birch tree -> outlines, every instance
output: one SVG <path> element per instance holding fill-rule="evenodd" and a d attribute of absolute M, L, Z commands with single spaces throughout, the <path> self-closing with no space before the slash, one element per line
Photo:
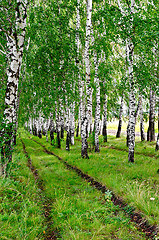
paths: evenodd
<path fill-rule="evenodd" d="M 5 32 L 7 40 L 7 44 L 8 54 L 7 52 L 8 59 L 7 80 L 7 84 L 5 98 L 5 104 L 4 117 L 6 125 L 3 135 L 3 142 L 4 142 L 1 153 L 2 167 L 2 175 L 7 175 L 9 164 L 12 160 L 12 150 L 13 138 L 14 130 L 16 122 L 16 112 L 17 98 L 19 79 L 22 61 L 24 46 L 26 27 L 27 10 L 28 0 L 17 0 L 13 5 L 14 9 L 13 14 L 15 13 L 15 22 L 13 22 L 9 31 Z"/>

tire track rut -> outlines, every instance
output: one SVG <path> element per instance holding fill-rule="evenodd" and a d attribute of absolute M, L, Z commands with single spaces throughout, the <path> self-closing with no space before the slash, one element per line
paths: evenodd
<path fill-rule="evenodd" d="M 36 183 L 38 187 L 41 191 L 40 196 L 42 198 L 42 202 L 45 219 L 45 222 L 47 226 L 46 232 L 45 230 L 44 235 L 44 239 L 47 240 L 54 240 L 58 239 L 59 235 L 58 231 L 55 229 L 56 230 L 52 230 L 51 225 L 52 227 L 53 223 L 51 215 L 52 202 L 51 199 L 47 198 L 44 193 L 45 189 L 42 178 L 41 180 L 40 178 L 37 169 L 32 165 L 32 161 L 28 154 L 27 150 L 26 152 L 26 147 L 20 135 L 19 133 L 19 137 L 23 147 L 23 150 L 28 161 L 28 164 L 27 164 L 33 175 Z"/>
<path fill-rule="evenodd" d="M 106 186 L 101 183 L 97 181 L 92 177 L 90 175 L 86 174 L 80 169 L 75 166 L 70 165 L 70 164 L 60 157 L 53 152 L 48 150 L 45 146 L 34 139 L 33 139 L 27 134 L 29 138 L 30 139 L 41 146 L 44 150 L 43 151 L 48 154 L 51 155 L 55 156 L 57 158 L 62 162 L 63 162 L 66 167 L 74 171 L 83 179 L 90 183 L 91 186 L 95 187 L 95 188 L 103 193 L 104 193 L 108 190 L 109 190 Z M 146 238 L 149 239 L 155 239 L 155 237 L 157 234 L 159 230 L 157 225 L 150 225 L 147 220 L 146 220 L 142 217 L 140 213 L 136 212 L 136 211 L 131 209 L 131 210 L 128 215 L 131 219 L 132 222 L 136 223 L 136 224 L 138 228 L 139 229 L 146 234 Z M 123 201 L 123 199 L 117 196 L 113 193 L 112 192 L 112 196 L 111 201 L 115 204 L 113 205 L 117 205 L 127 214 L 129 208 L 128 204 Z"/>

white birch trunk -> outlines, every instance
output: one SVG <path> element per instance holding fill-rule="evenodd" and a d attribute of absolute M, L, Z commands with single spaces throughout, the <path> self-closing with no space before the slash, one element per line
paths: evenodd
<path fill-rule="evenodd" d="M 70 120 L 69 122 L 70 111 L 68 107 L 69 106 L 67 106 L 66 107 L 66 130 L 67 134 L 66 139 L 66 150 L 69 151 L 70 149 Z M 66 105 L 67 105 L 68 105 L 67 100 L 66 98 Z"/>
<path fill-rule="evenodd" d="M 78 77 L 79 89 L 80 103 L 78 117 L 78 121 L 77 130 L 76 137 L 78 137 L 79 131 L 80 128 L 81 130 L 81 112 L 82 106 L 81 108 L 82 92 L 82 86 L 80 85 L 83 85 L 79 82 L 81 81 L 80 77 L 80 73 L 79 70 L 80 72 L 79 62 L 79 58 L 80 42 L 79 34 L 80 24 L 80 10 L 79 12 L 80 8 L 79 9 L 80 5 L 80 0 L 77 0 L 77 9 L 76 24 L 76 36 L 77 52 L 77 57 L 76 62 L 78 70 Z"/>
<path fill-rule="evenodd" d="M 144 141 L 145 139 L 144 125 L 143 112 L 143 106 L 142 99 L 142 95 L 140 95 L 140 111 L 139 109 L 140 117 L 140 127 L 141 141 Z"/>
<path fill-rule="evenodd" d="M 107 142 L 107 95 L 105 92 L 104 96 L 104 100 L 103 115 L 103 132 L 102 133 L 104 138 L 104 142 Z"/>
<path fill-rule="evenodd" d="M 155 91 L 151 89 L 153 88 L 151 86 L 150 88 L 150 105 L 149 120 L 149 124 L 147 136 L 147 140 L 150 141 L 155 141 L 155 106 L 156 98 Z"/>
<path fill-rule="evenodd" d="M 135 139 L 135 102 L 134 87 L 134 83 L 133 68 L 134 46 L 132 41 L 131 36 L 130 36 L 128 44 L 128 60 L 129 78 L 130 85 L 129 102 L 129 121 L 128 126 L 129 124 L 129 131 L 128 129 L 129 134 L 128 139 L 128 146 L 129 150 L 128 159 L 129 162 L 134 162 L 134 157 Z M 135 1 L 133 0 L 131 0 L 131 18 L 130 20 L 131 22 L 130 31 L 132 35 L 133 21 L 133 17 Z"/>
<path fill-rule="evenodd" d="M 60 135 L 60 126 L 61 128 L 60 123 L 60 118 L 57 106 L 57 102 L 55 102 L 55 104 L 56 108 L 55 106 L 56 110 L 55 108 L 56 116 L 56 128 L 57 140 L 58 148 L 62 147 L 61 146 Z"/>
<path fill-rule="evenodd" d="M 72 104 L 71 102 L 70 113 L 70 139 L 71 145 L 74 145 L 74 137 L 75 123 L 74 110 L 75 112 L 75 102 L 73 102 Z"/>
<path fill-rule="evenodd" d="M 42 121 L 41 114 L 40 112 L 37 123 L 37 127 L 38 137 L 41 138 L 42 138 Z"/>
<path fill-rule="evenodd" d="M 89 49 L 90 43 L 91 27 L 91 23 L 92 5 L 92 0 L 87 0 L 87 12 L 86 29 L 86 35 L 85 52 L 85 57 L 86 75 L 86 88 L 87 102 L 87 106 L 86 115 L 88 123 L 87 125 L 88 129 L 88 135 L 92 130 L 92 89 L 90 85 L 90 66 Z"/>
<path fill-rule="evenodd" d="M 98 73 L 98 65 L 97 56 L 95 52 L 94 54 L 94 58 L 95 72 L 95 76 L 94 81 L 96 88 L 96 102 L 95 119 L 95 152 L 99 152 L 100 151 L 99 148 L 99 140 L 100 124 L 100 87 Z"/>
<path fill-rule="evenodd" d="M 119 119 L 118 130 L 117 131 L 116 138 L 120 138 L 122 125 L 122 121 L 123 109 L 123 103 L 124 103 L 123 99 L 123 95 L 122 93 L 121 102 L 120 108 Z"/>
<path fill-rule="evenodd" d="M 53 115 L 54 114 L 50 113 L 50 127 L 49 125 L 50 131 L 50 135 L 51 145 L 55 144 L 53 143 L 54 139 L 54 130 L 55 132 L 54 126 Z"/>
<path fill-rule="evenodd" d="M 13 34 L 13 29 L 11 34 L 8 34 L 7 39 L 7 44 L 9 52 L 8 51 L 9 61 L 9 65 L 7 73 L 7 85 L 5 98 L 5 102 L 4 119 L 6 123 L 6 134 L 4 135 L 8 135 L 7 139 L 5 139 L 5 144 L 2 148 L 1 156 L 2 158 L 2 175 L 7 175 L 9 164 L 12 160 L 11 146 L 13 141 L 13 140 L 14 125 L 16 125 L 16 113 L 17 97 L 19 78 L 22 60 L 23 53 L 24 43 L 26 28 L 27 6 L 28 3 L 27 0 L 17 0 L 17 6 L 15 10 L 16 19 L 14 32 Z M 7 152 L 8 154 L 6 155 L 3 153 Z"/>

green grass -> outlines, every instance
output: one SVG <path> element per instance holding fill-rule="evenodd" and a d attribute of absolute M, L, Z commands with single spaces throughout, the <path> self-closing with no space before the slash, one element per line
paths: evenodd
<path fill-rule="evenodd" d="M 50 229 L 57 229 L 59 233 L 59 239 L 69 240 L 73 239 L 85 240 L 90 239 L 94 240 L 111 239 L 133 240 L 145 239 L 144 234 L 140 233 L 135 226 L 125 214 L 118 206 L 114 206 L 110 199 L 109 193 L 103 194 L 91 186 L 74 172 L 68 169 L 55 157 L 44 153 L 42 147 L 28 138 L 24 131 L 20 130 L 27 151 L 32 160 L 32 164 L 38 171 L 39 177 L 43 181 L 44 189 L 43 195 L 47 198 L 51 200 L 51 214 L 52 222 Z M 136 151 L 141 153 L 155 155 L 156 158 L 135 154 L 135 164 L 127 163 L 128 153 L 118 149 L 127 149 L 125 145 L 125 138 L 117 139 L 112 136 L 108 136 L 108 143 L 103 143 L 103 138 L 100 136 L 100 144 L 106 146 L 101 148 L 101 153 L 89 152 L 90 159 L 82 159 L 80 155 L 81 145 L 79 139 L 75 141 L 75 146 L 72 146 L 70 152 L 65 150 L 65 141 L 62 141 L 62 148 L 58 149 L 47 143 L 45 137 L 42 139 L 29 135 L 60 156 L 71 164 L 76 166 L 107 186 L 111 190 L 123 198 L 131 206 L 137 209 L 152 223 L 159 223 L 159 176 L 157 173 L 158 165 L 157 161 L 158 153 L 154 151 L 154 143 L 141 143 L 137 139 Z M 32 173 L 27 166 L 27 160 L 23 152 L 21 143 L 18 137 L 17 145 L 13 157 L 12 175 L 7 179 L 0 178 L 0 239 L 15 239 L 40 240 L 44 239 L 45 232 L 48 224 L 44 218 L 43 211 L 43 199 L 35 181 Z M 114 145 L 117 149 L 109 149 Z"/>
<path fill-rule="evenodd" d="M 114 149 L 110 149 L 106 147 L 102 147 L 100 153 L 89 152 L 89 159 L 82 159 L 80 155 L 81 148 L 81 144 L 79 141 L 75 141 L 75 145 L 71 147 L 71 151 L 67 152 L 65 149 L 65 143 L 66 142 L 62 141 L 62 148 L 60 149 L 50 146 L 50 144 L 45 142 L 45 138 L 41 139 L 38 139 L 38 141 L 44 144 L 48 149 L 52 150 L 61 157 L 65 159 L 69 163 L 76 166 L 96 179 L 104 184 L 110 189 L 121 197 L 132 206 L 141 211 L 143 215 L 148 219 L 150 223 L 155 224 L 159 224 L 159 176 L 157 172 L 159 166 L 157 158 L 159 155 L 159 153 L 155 152 L 155 143 L 140 143 L 137 139 L 136 147 L 136 151 L 141 153 L 148 154 L 154 154 L 156 158 L 151 157 L 143 155 L 135 154 L 135 164 L 128 163 L 128 153 Z M 125 138 L 116 139 L 115 137 L 109 135 L 108 139 L 108 143 L 103 143 L 102 137 L 100 137 L 100 143 L 108 147 L 112 145 L 118 148 L 122 149 L 126 149 L 125 142 Z M 150 199 L 154 198 L 154 200 Z"/>
<path fill-rule="evenodd" d="M 40 177 L 43 181 L 45 188 L 45 193 L 48 198 L 52 200 L 52 212 L 51 212 L 53 223 L 53 227 L 58 229 L 60 235 L 59 239 L 69 240 L 74 239 L 85 240 L 90 239 L 94 240 L 111 239 L 121 239 L 125 240 L 138 239 L 145 239 L 144 235 L 138 232 L 137 228 L 130 221 L 129 217 L 126 217 L 122 210 L 120 210 L 118 206 L 114 206 L 109 197 L 105 200 L 105 195 L 93 188 L 73 171 L 69 170 L 55 157 L 44 153 L 42 147 L 28 138 L 26 134 L 22 133 L 23 140 L 26 146 L 26 149 L 30 156 L 33 164 L 38 171 Z M 44 139 L 40 140 L 36 137 L 34 138 L 40 142 L 44 142 Z M 72 152 L 71 157 L 73 159 L 75 153 Z M 67 154 L 63 151 L 65 158 Z M 48 147 L 49 144 L 45 143 Z"/>
<path fill-rule="evenodd" d="M 12 171 L 11 176 L 7 179 L 0 178 L 0 239 L 5 239 L 12 240 L 10 239 L 23 240 L 30 240 L 43 239 L 42 234 L 43 236 L 43 230 L 45 229 L 44 224 L 44 218 L 42 212 L 41 201 L 38 194 L 37 195 L 38 190 L 35 184 L 33 176 L 27 166 L 27 160 L 22 152 L 22 146 L 19 140 L 15 151 L 13 157 Z"/>

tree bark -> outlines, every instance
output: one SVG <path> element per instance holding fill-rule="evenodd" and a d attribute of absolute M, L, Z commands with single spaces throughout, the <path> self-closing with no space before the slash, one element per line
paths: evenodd
<path fill-rule="evenodd" d="M 100 128 L 99 130 L 100 124 L 100 87 L 98 73 L 98 64 L 97 55 L 98 54 L 94 53 L 94 59 L 95 71 L 95 75 L 94 82 L 96 86 L 96 102 L 95 119 L 95 152 L 100 152 L 99 145 L 99 134 Z"/>
<path fill-rule="evenodd" d="M 158 151 L 159 149 L 159 132 L 158 135 L 156 145 L 156 149 L 154 150 Z"/>
<path fill-rule="evenodd" d="M 104 138 L 104 142 L 107 142 L 107 94 L 105 93 L 104 107 L 103 116 L 103 129 L 102 133 Z"/>
<path fill-rule="evenodd" d="M 60 118 L 57 108 L 57 103 L 55 103 L 56 107 L 56 111 L 55 109 L 56 113 L 56 128 L 57 140 L 57 144 L 58 148 L 61 148 L 60 134 Z"/>
<path fill-rule="evenodd" d="M 134 87 L 133 64 L 134 46 L 134 45 L 130 36 L 128 46 L 128 62 L 129 68 L 128 66 L 129 72 L 130 91 L 129 96 L 129 114 L 128 135 L 128 149 L 129 147 L 128 160 L 130 162 L 134 162 L 134 157 L 135 139 L 135 102 Z M 131 17 L 130 22 L 131 26 L 130 27 L 130 31 L 132 31 L 133 25 L 133 17 L 135 1 L 133 0 L 131 0 Z"/>
<path fill-rule="evenodd" d="M 144 125 L 143 114 L 143 108 L 142 104 L 143 106 L 142 101 L 142 95 L 140 95 L 140 102 L 141 100 L 140 107 L 140 112 L 139 110 L 140 114 L 140 127 L 141 141 L 144 141 L 145 139 Z"/>
<path fill-rule="evenodd" d="M 70 113 L 69 115 L 69 109 L 67 105 L 66 110 L 66 130 L 67 134 L 66 141 L 66 150 L 69 151 L 70 149 L 70 130 L 69 117 Z M 67 98 L 66 100 L 66 104 L 69 104 L 67 102 Z"/>
<path fill-rule="evenodd" d="M 50 130 L 50 135 L 51 145 L 53 145 L 54 139 L 54 123 L 52 118 L 52 114 L 50 114 L 50 128 L 49 126 Z"/>
<path fill-rule="evenodd" d="M 116 136 L 116 138 L 120 138 L 121 133 L 122 121 L 123 107 L 123 93 L 122 95 L 120 108 L 119 119 L 119 121 L 118 128 Z"/>
<path fill-rule="evenodd" d="M 69 121 L 70 127 L 70 141 L 71 145 L 74 145 L 74 137 L 75 123 L 74 111 L 75 109 L 75 102 L 73 102 L 72 104 L 71 102 L 70 113 L 70 123 Z"/>
<path fill-rule="evenodd" d="M 6 125 L 5 130 L 5 136 L 3 136 L 4 140 L 4 144 L 2 148 L 2 155 L 3 175 L 7 176 L 8 174 L 9 167 L 10 163 L 12 160 L 12 153 L 13 135 L 16 124 L 17 98 L 18 87 L 19 81 L 19 77 L 21 68 L 23 52 L 24 47 L 24 43 L 26 28 L 27 6 L 28 2 L 27 1 L 17 0 L 17 6 L 15 10 L 15 14 L 16 18 L 14 32 L 13 31 L 7 35 L 7 40 L 9 65 L 7 73 L 7 85 L 5 97 L 5 104 L 4 117 Z"/>
<path fill-rule="evenodd" d="M 86 29 L 86 34 L 85 51 L 85 57 L 86 75 L 86 88 L 87 104 L 86 115 L 88 123 L 86 124 L 88 128 L 88 135 L 91 131 L 92 133 L 92 89 L 90 85 L 90 62 L 89 51 L 90 43 L 91 27 L 91 23 L 92 5 L 92 0 L 87 0 L 87 12 Z"/>
<path fill-rule="evenodd" d="M 150 86 L 150 105 L 149 120 L 149 125 L 147 135 L 147 141 L 155 141 L 155 93 Z"/>
<path fill-rule="evenodd" d="M 85 158 L 89 159 L 87 151 L 88 147 L 87 138 L 87 133 L 88 125 L 87 127 L 88 122 L 86 116 L 85 118 L 84 116 L 83 121 L 81 125 L 81 134 L 82 142 L 81 155 L 84 159 Z"/>

